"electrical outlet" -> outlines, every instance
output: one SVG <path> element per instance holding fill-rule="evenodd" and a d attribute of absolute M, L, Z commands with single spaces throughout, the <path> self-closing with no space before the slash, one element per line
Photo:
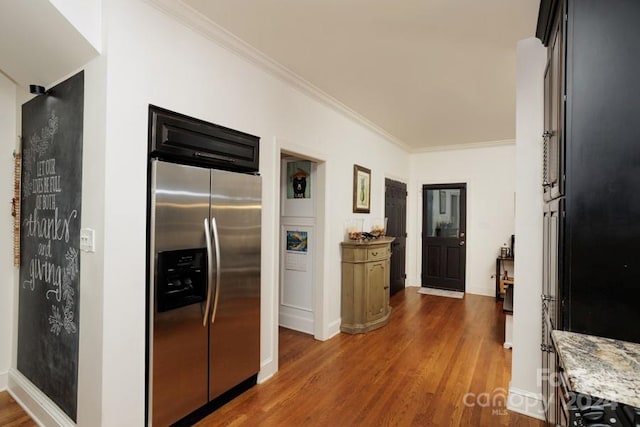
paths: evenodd
<path fill-rule="evenodd" d="M 95 230 L 88 228 L 84 228 L 80 230 L 80 250 L 87 252 L 95 252 Z"/>

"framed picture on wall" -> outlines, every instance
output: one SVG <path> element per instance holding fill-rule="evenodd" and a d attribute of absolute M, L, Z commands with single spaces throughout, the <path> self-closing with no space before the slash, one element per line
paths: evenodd
<path fill-rule="evenodd" d="M 353 213 L 370 213 L 371 175 L 371 170 L 358 165 L 354 165 L 353 180 Z"/>
<path fill-rule="evenodd" d="M 311 161 L 296 161 L 287 163 L 287 175 L 288 179 L 287 192 L 287 199 L 311 199 Z"/>

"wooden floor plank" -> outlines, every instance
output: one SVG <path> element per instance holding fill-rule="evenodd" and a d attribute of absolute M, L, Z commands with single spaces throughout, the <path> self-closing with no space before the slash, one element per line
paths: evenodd
<path fill-rule="evenodd" d="M 544 425 L 541 421 L 505 410 L 511 367 L 511 350 L 503 348 L 504 314 L 493 298 L 471 295 L 459 299 L 417 294 L 415 287 L 398 293 L 391 298 L 392 311 L 389 325 L 364 335 L 341 334 L 325 342 L 316 341 L 311 336 L 283 328 L 280 329 L 280 370 L 272 379 L 251 389 L 199 422 L 200 427 L 227 426 L 516 426 L 531 427 Z M 0 395 L 0 426 L 30 426 L 35 425 L 7 393 L 3 391 Z"/>
<path fill-rule="evenodd" d="M 493 298 L 467 294 L 463 300 L 418 294 L 415 289 L 410 288 L 395 295 L 391 301 L 393 307 L 390 322 L 387 326 L 364 335 L 341 334 L 326 342 L 320 342 L 305 334 L 280 328 L 280 370 L 272 379 L 249 390 L 199 423 L 200 427 L 234 425 L 239 419 L 244 425 L 277 426 L 426 426 L 430 425 L 509 426 L 543 426 L 542 421 L 507 411 L 505 406 L 511 367 L 511 351 L 503 348 L 504 314 Z"/>
<path fill-rule="evenodd" d="M 11 396 L 8 392 L 4 391 L 0 393 L 0 426 L 7 427 L 34 427 L 37 426 L 20 406 Z"/>

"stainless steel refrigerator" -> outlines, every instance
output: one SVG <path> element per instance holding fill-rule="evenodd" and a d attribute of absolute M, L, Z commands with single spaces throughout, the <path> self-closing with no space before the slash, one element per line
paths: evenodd
<path fill-rule="evenodd" d="M 259 369 L 260 301 L 261 177 L 253 175 L 151 159 L 149 258 L 150 289 L 149 296 L 149 390 L 148 395 L 149 421 L 154 425 L 168 425 L 205 406 L 239 384 L 248 381 L 254 381 Z"/>

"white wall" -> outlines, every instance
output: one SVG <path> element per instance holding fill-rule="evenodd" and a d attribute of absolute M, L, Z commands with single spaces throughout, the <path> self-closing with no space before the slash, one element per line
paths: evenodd
<path fill-rule="evenodd" d="M 409 186 L 408 213 L 408 286 L 420 286 L 422 246 L 420 235 L 422 231 L 422 186 L 426 184 L 467 183 L 466 286 L 466 291 L 475 294 L 495 296 L 495 260 L 501 246 L 505 243 L 509 244 L 511 235 L 514 234 L 515 145 L 511 143 L 454 150 L 433 151 L 411 155 L 411 178 Z"/>
<path fill-rule="evenodd" d="M 313 157 L 326 160 L 323 172 L 327 178 L 323 257 L 326 271 L 321 285 L 324 302 L 324 328 L 326 338 L 340 329 L 340 262 L 339 243 L 342 239 L 344 219 L 353 217 L 351 188 L 353 164 L 357 163 L 372 169 L 372 216 L 384 216 L 384 175 L 391 175 L 407 179 L 408 156 L 403 150 L 324 104 L 313 100 L 272 75 L 180 24 L 144 1 L 114 0 L 106 4 L 108 25 L 106 39 L 108 88 L 105 167 L 105 219 L 103 404 L 102 425 L 142 425 L 144 418 L 145 319 L 144 315 L 145 295 L 146 162 L 148 103 L 153 104 L 229 127 L 261 136 L 260 168 L 263 178 L 263 237 L 261 339 L 262 380 L 277 369 L 277 337 L 278 273 L 277 250 L 273 251 L 273 242 L 278 242 L 280 153 L 281 141 L 296 141 L 286 149 Z"/>
<path fill-rule="evenodd" d="M 7 388 L 8 374 L 12 359 L 12 345 L 13 317 L 14 283 L 13 279 L 15 270 L 13 266 L 13 218 L 10 214 L 11 204 L 5 203 L 0 211 L 0 268 L 1 275 L 0 280 L 0 391 Z M 16 144 L 16 85 L 0 73 L 0 200 L 9 202 L 13 198 L 14 168 L 14 160 L 12 154 Z"/>
<path fill-rule="evenodd" d="M 542 252 L 542 228 L 543 198 L 541 182 L 542 172 L 542 150 L 541 137 L 543 130 L 543 75 L 546 58 L 546 50 L 538 40 L 532 38 L 518 42 L 517 51 L 516 112 L 516 224 L 515 276 L 517 280 L 514 293 L 513 338 L 512 373 L 510 388 L 509 408 L 532 416 L 543 417 L 540 405 L 540 386 L 537 382 L 537 371 L 541 366 L 540 340 L 541 334 Z"/>
<path fill-rule="evenodd" d="M 102 415 L 101 411 L 102 379 L 103 373 L 100 368 L 103 358 L 109 356 L 103 353 L 102 337 L 103 323 L 103 288 L 107 283 L 103 281 L 104 275 L 104 199 L 105 177 L 104 173 L 106 94 L 106 61 L 103 56 L 84 66 L 85 77 L 83 156 L 82 227 L 95 230 L 95 253 L 81 252 L 80 305 L 78 395 L 78 425 L 89 426 L 100 425 Z"/>

